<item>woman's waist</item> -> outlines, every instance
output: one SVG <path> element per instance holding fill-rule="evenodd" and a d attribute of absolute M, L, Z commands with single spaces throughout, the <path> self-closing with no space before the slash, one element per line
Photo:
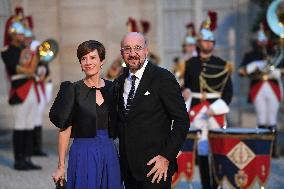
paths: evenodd
<path fill-rule="evenodd" d="M 72 143 L 71 150 L 72 151 L 77 152 L 81 151 L 83 152 L 86 150 L 90 150 L 94 152 L 98 151 L 96 150 L 103 151 L 107 151 L 110 149 L 114 149 L 114 141 L 110 138 L 109 138 L 107 130 L 97 130 L 97 132 L 96 136 L 92 137 L 75 137 Z"/>
<path fill-rule="evenodd" d="M 73 140 L 83 139 L 87 141 L 91 141 L 97 138 L 102 138 L 109 139 L 109 136 L 108 129 L 102 129 L 94 130 L 96 129 L 85 131 L 87 130 L 79 130 L 75 129 L 77 130 L 72 130 L 72 134 L 71 137 L 75 139 Z"/>

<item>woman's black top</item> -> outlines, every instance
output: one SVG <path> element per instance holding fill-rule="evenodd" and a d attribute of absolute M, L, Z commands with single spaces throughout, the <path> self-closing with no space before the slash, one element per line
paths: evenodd
<path fill-rule="evenodd" d="M 107 129 L 108 127 L 108 111 L 106 103 L 104 103 L 104 102 L 100 105 L 97 104 L 97 108 L 98 122 L 98 129 Z"/>
<path fill-rule="evenodd" d="M 49 115 L 51 121 L 56 127 L 61 128 L 67 128 L 68 126 L 72 126 L 71 133 L 71 138 L 88 138 L 96 136 L 96 130 L 101 129 L 108 129 L 110 137 L 116 137 L 115 127 L 116 121 L 116 116 L 114 92 L 114 86 L 112 82 L 105 80 L 105 86 L 99 89 L 89 87 L 85 84 L 83 80 L 79 80 L 79 81 L 72 83 L 70 81 L 66 81 L 61 83 L 60 89 L 54 102 L 50 110 Z M 100 90 L 104 99 L 104 103 L 99 106 L 96 102 L 96 90 Z"/>

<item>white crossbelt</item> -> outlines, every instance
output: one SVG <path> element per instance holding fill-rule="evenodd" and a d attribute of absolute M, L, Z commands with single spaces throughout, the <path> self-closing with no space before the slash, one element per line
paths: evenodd
<path fill-rule="evenodd" d="M 13 75 L 11 78 L 12 81 L 22 79 L 30 77 L 28 76 L 30 75 L 22 74 L 16 74 L 18 75 Z"/>
<path fill-rule="evenodd" d="M 193 98 L 203 99 L 201 98 L 210 99 L 220 98 L 221 96 L 221 94 L 219 93 L 200 93 L 192 92 L 191 95 L 192 99 Z"/>

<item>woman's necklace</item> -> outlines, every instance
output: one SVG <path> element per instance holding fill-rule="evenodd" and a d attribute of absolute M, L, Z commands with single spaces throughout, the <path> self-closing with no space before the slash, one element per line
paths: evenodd
<path fill-rule="evenodd" d="M 85 79 L 85 80 L 89 85 L 92 89 L 93 88 L 99 89 L 100 88 L 101 84 L 100 86 L 101 80 L 102 79 L 99 80 L 98 85 L 99 87 L 97 87 L 91 83 L 88 79 Z"/>

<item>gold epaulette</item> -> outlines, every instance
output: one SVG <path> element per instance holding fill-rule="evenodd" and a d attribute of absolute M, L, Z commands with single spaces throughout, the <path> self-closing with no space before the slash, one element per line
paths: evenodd
<path fill-rule="evenodd" d="M 179 77 L 183 77 L 185 72 L 186 65 L 186 61 L 183 59 L 181 60 L 180 60 L 177 67 L 177 71 L 181 73 L 181 76 Z"/>
<path fill-rule="evenodd" d="M 229 72 L 227 73 L 232 74 L 235 69 L 233 62 L 227 61 L 225 67 L 225 69 Z"/>

